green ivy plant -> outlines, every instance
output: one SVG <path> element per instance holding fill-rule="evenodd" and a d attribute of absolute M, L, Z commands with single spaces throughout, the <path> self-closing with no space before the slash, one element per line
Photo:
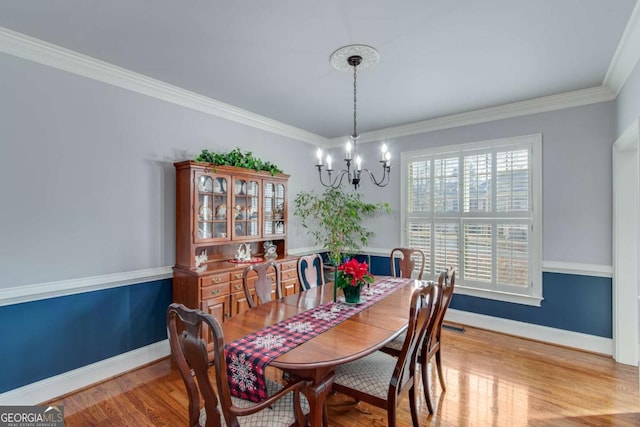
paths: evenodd
<path fill-rule="evenodd" d="M 235 149 L 227 153 L 218 153 L 210 152 L 205 149 L 201 153 L 195 160 L 198 161 L 211 163 L 217 166 L 232 166 L 250 169 L 257 171 L 268 171 L 272 176 L 283 172 L 279 167 L 273 164 L 254 157 L 251 151 L 243 153 L 240 148 L 236 147 Z"/>
<path fill-rule="evenodd" d="M 329 261 L 335 265 L 340 265 L 343 254 L 356 253 L 367 244 L 368 239 L 375 234 L 363 225 L 363 219 L 374 216 L 380 213 L 391 213 L 391 206 L 387 203 L 367 203 L 361 200 L 360 194 L 356 192 L 344 192 L 340 189 L 329 188 L 322 194 L 303 191 L 296 195 L 294 215 L 300 218 L 302 226 L 308 230 L 317 245 L 322 245 L 328 252 Z"/>

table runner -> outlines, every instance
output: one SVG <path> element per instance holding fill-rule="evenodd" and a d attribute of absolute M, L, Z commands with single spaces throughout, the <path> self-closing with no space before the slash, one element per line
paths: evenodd
<path fill-rule="evenodd" d="M 227 344 L 225 348 L 225 356 L 227 367 L 227 371 L 231 394 L 237 397 L 255 402 L 260 402 L 268 397 L 266 387 L 265 368 L 272 360 L 338 324 L 357 313 L 374 304 L 401 287 L 409 283 L 412 279 L 385 277 L 377 280 L 369 288 L 363 287 L 363 301 L 356 305 L 346 304 L 340 301 L 336 302 L 328 302 L 294 316 Z"/>

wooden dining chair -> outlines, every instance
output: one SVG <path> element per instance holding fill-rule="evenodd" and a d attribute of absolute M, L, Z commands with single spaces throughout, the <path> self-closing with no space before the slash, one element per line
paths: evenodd
<path fill-rule="evenodd" d="M 415 394 L 415 379 L 417 356 L 417 350 L 434 324 L 436 311 L 434 301 L 437 295 L 434 284 L 428 284 L 413 291 L 411 302 L 408 325 L 402 350 L 398 358 L 378 351 L 359 359 L 336 367 L 333 390 L 350 396 L 356 399 L 387 410 L 388 426 L 393 427 L 397 425 L 396 412 L 402 393 L 408 391 L 410 409 L 413 426 L 418 426 L 418 418 Z"/>
<path fill-rule="evenodd" d="M 273 286 L 275 283 L 275 293 L 277 299 L 282 298 L 282 289 L 280 265 L 272 260 L 261 264 L 252 264 L 246 267 L 243 272 L 243 285 L 246 298 L 250 308 L 255 308 L 258 304 L 271 301 L 271 295 L 273 291 Z M 256 299 L 254 299 L 251 290 L 250 274 L 253 270 L 257 275 L 257 279 L 253 283 Z M 275 282 L 267 275 L 272 269 L 275 274 Z"/>
<path fill-rule="evenodd" d="M 440 305 L 436 320 L 436 324 L 428 341 L 429 345 L 429 349 L 427 353 L 422 352 L 419 362 L 423 367 L 423 371 L 422 376 L 424 385 L 427 375 L 425 367 L 431 358 L 435 355 L 436 365 L 440 383 L 443 391 L 446 391 L 446 386 L 442 370 L 441 351 L 441 334 L 444 318 L 451 301 L 453 294 L 455 282 L 455 271 L 452 267 L 446 271 L 446 277 L 441 286 L 439 278 L 439 287 L 441 291 Z"/>
<path fill-rule="evenodd" d="M 297 273 L 301 291 L 307 290 L 313 287 L 321 286 L 325 284 L 324 271 L 324 267 L 322 258 L 318 253 L 299 257 L 297 263 Z"/>
<path fill-rule="evenodd" d="M 421 366 L 421 376 L 423 384 L 423 390 L 426 402 L 430 412 L 433 413 L 433 408 L 430 393 L 430 384 L 428 376 L 428 362 L 435 356 L 437 370 L 439 379 L 443 392 L 447 390 L 442 369 L 441 350 L 441 332 L 444 318 L 452 297 L 455 283 L 455 270 L 451 268 L 440 274 L 437 283 L 437 294 L 436 301 L 437 309 L 434 327 L 424 341 L 418 355 L 418 362 Z M 381 349 L 382 352 L 398 357 L 401 351 L 404 339 L 404 334 L 402 334 Z"/>
<path fill-rule="evenodd" d="M 225 426 L 238 426 L 240 421 L 243 426 L 276 426 L 305 425 L 305 416 L 309 411 L 308 401 L 299 393 L 307 386 L 307 382 L 302 379 L 290 382 L 284 387 L 267 380 L 268 398 L 260 403 L 255 403 L 231 396 L 229 387 L 224 349 L 225 345 L 221 326 L 213 316 L 196 309 L 190 309 L 181 304 L 173 303 L 167 309 L 167 326 L 171 351 L 186 387 L 189 400 L 189 426 L 214 427 Z M 216 373 L 211 376 L 207 344 L 207 338 L 213 343 L 213 364 Z M 210 380 L 215 377 L 215 386 Z"/>
<path fill-rule="evenodd" d="M 391 270 L 391 275 L 395 277 L 412 278 L 413 271 L 417 271 L 416 279 L 421 280 L 424 272 L 426 258 L 424 253 L 421 249 L 407 248 L 393 248 L 390 254 Z"/>

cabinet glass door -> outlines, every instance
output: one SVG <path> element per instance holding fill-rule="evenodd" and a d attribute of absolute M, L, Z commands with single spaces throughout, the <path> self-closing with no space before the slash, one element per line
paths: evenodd
<path fill-rule="evenodd" d="M 285 234 L 285 185 L 281 183 L 266 182 L 264 188 L 264 236 L 280 236 Z"/>
<path fill-rule="evenodd" d="M 259 184 L 257 181 L 241 179 L 234 179 L 234 192 L 233 215 L 234 238 L 244 238 L 242 237 L 253 238 L 259 236 L 259 224 L 258 220 L 259 206 Z"/>
<path fill-rule="evenodd" d="M 204 174 L 196 176 L 197 192 L 196 214 L 197 232 L 196 241 L 202 241 L 214 239 L 219 240 L 229 240 L 229 235 L 227 215 L 228 204 L 227 185 L 229 181 L 229 177 Z"/>

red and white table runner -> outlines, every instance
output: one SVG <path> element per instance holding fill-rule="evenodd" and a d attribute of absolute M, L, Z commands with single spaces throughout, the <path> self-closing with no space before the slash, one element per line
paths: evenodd
<path fill-rule="evenodd" d="M 392 292 L 409 283 L 413 279 L 383 277 L 371 284 L 369 288 L 363 287 L 362 302 L 356 305 L 346 304 L 342 302 L 328 302 L 258 331 L 235 341 L 228 343 L 225 348 L 225 354 L 229 383 L 232 395 L 247 400 L 259 402 L 267 398 L 266 380 L 264 375 L 266 366 L 274 359 L 299 345 L 329 329 L 384 298 Z"/>

